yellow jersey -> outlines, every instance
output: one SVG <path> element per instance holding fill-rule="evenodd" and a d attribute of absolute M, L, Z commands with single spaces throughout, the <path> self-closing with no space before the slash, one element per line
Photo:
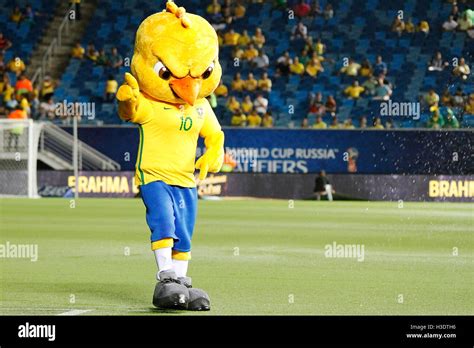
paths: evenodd
<path fill-rule="evenodd" d="M 221 130 L 220 125 L 207 99 L 203 98 L 196 101 L 195 106 L 185 105 L 177 105 L 156 101 L 149 101 L 153 110 L 153 114 L 135 116 L 129 120 L 139 125 L 140 139 L 136 165 L 135 181 L 136 185 L 142 185 L 155 181 L 162 181 L 169 185 L 185 187 L 196 187 L 194 175 L 197 143 L 199 136 L 206 137 Z"/>

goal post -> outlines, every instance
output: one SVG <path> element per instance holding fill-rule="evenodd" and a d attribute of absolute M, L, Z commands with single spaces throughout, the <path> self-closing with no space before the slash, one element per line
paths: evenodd
<path fill-rule="evenodd" d="M 30 119 L 23 120 L 15 119 L 2 119 L 0 122 L 0 196 L 23 197 L 38 198 L 37 183 L 38 140 L 41 128 L 41 124 L 37 123 Z"/>

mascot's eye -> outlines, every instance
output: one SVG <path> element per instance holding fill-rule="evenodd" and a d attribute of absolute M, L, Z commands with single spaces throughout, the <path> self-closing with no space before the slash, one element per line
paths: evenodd
<path fill-rule="evenodd" d="M 159 61 L 155 64 L 154 69 L 154 70 L 159 76 L 159 77 L 165 80 L 168 80 L 171 76 L 172 75 L 170 71 Z"/>
<path fill-rule="evenodd" d="M 202 78 L 205 79 L 209 78 L 213 71 L 214 67 L 214 63 L 211 63 L 211 64 L 202 75 Z"/>

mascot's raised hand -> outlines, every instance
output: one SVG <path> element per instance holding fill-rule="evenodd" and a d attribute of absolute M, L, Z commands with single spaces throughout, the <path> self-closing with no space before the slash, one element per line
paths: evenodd
<path fill-rule="evenodd" d="M 152 302 L 156 307 L 195 310 L 210 310 L 210 300 L 207 292 L 191 287 L 191 278 L 187 277 L 188 264 L 191 257 L 191 243 L 197 211 L 197 194 L 194 170 L 200 170 L 199 178 L 204 179 L 208 172 L 218 172 L 223 164 L 224 152 L 224 134 L 206 97 L 210 95 L 218 85 L 222 73 L 218 58 L 218 41 L 216 32 L 204 18 L 187 12 L 169 0 L 165 11 L 151 15 L 142 22 L 137 31 L 130 73 L 125 74 L 125 80 L 117 92 L 119 118 L 138 124 L 140 134 L 135 179 L 146 207 L 146 219 L 151 232 L 151 247 L 158 265 L 157 282 Z M 198 137 L 203 137 L 207 152 L 195 162 Z"/>

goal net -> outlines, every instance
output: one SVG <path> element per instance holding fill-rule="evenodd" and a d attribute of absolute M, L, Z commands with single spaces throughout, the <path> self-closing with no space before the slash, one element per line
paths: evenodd
<path fill-rule="evenodd" d="M 9 120 L 4 119 L 0 121 L 0 196 L 25 197 L 33 198 L 38 197 L 37 190 L 37 182 L 36 169 L 38 150 L 38 142 L 40 130 L 40 126 L 35 124 L 32 120 Z"/>

